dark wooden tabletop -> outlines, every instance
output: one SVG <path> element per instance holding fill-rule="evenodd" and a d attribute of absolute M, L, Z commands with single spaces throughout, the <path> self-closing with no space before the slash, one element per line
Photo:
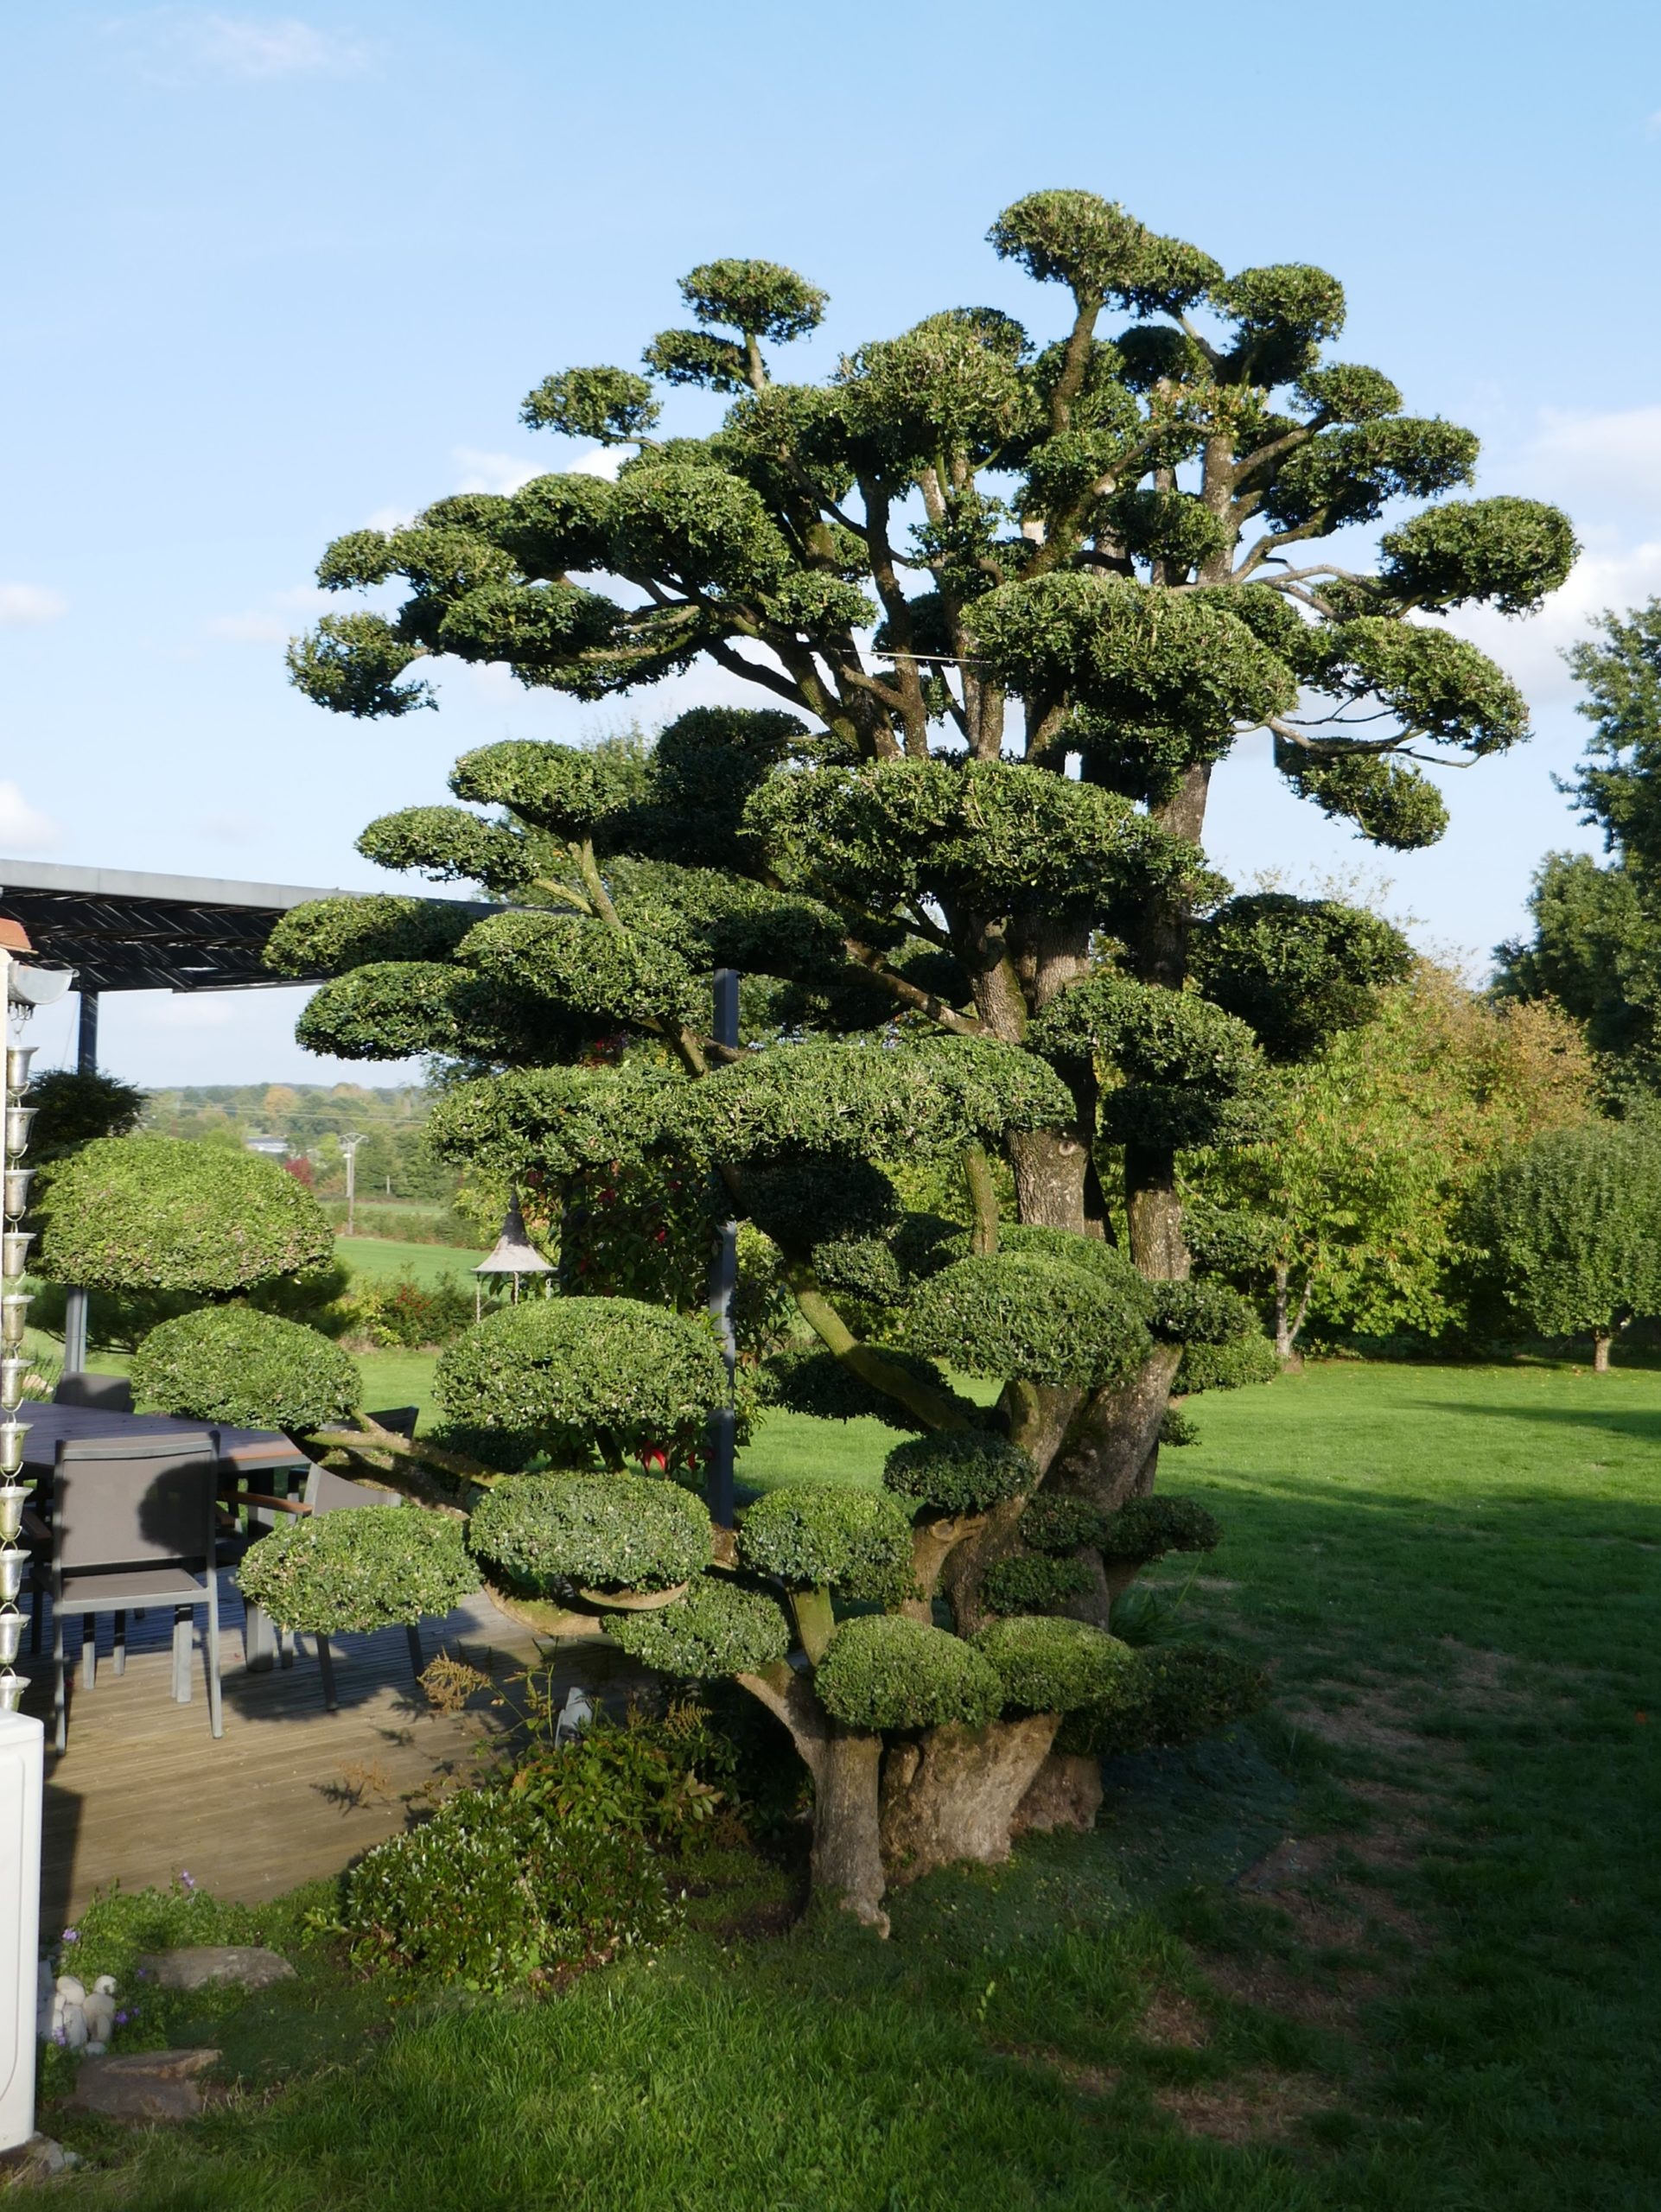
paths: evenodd
<path fill-rule="evenodd" d="M 309 1464 L 291 1440 L 277 1432 L 243 1428 L 153 1414 L 130 1414 L 75 1405 L 23 1401 L 10 1418 L 29 1425 L 24 1446 L 24 1465 L 44 1471 L 54 1466 L 58 1442 L 76 1439 L 115 1439 L 125 1436 L 200 1434 L 206 1427 L 219 1426 L 223 1453 L 243 1467 L 265 1467 Z"/>

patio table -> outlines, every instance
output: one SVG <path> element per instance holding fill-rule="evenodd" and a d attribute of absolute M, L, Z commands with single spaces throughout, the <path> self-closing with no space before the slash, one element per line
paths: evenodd
<path fill-rule="evenodd" d="M 290 1438 L 277 1432 L 244 1428 L 156 1414 L 130 1414 L 87 1407 L 25 1400 L 11 1417 L 29 1425 L 24 1443 L 23 1468 L 28 1474 L 50 1479 L 59 1443 L 74 1440 L 200 1433 L 206 1427 L 219 1427 L 222 1454 L 244 1472 L 309 1471 L 311 1463 Z M 272 1665 L 276 1645 L 270 1622 L 260 1608 L 245 1605 L 245 1654 L 249 1671 L 267 1671 Z"/>

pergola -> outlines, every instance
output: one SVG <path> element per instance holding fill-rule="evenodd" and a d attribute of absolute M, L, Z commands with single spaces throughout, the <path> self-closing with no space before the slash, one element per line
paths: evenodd
<path fill-rule="evenodd" d="M 178 993 L 277 988 L 324 980 L 321 973 L 278 977 L 260 963 L 264 946 L 279 918 L 296 906 L 341 893 L 315 887 L 196 878 L 135 870 L 78 867 L 0 858 L 0 918 L 20 923 L 29 937 L 32 960 L 42 968 L 73 969 L 80 998 L 78 1071 L 96 1072 L 99 1000 L 106 992 L 167 989 Z M 66 1367 L 72 1371 L 84 1363 L 85 1308 L 75 1294 L 66 1344 Z M 493 910 L 483 903 L 466 902 L 480 916 Z"/>

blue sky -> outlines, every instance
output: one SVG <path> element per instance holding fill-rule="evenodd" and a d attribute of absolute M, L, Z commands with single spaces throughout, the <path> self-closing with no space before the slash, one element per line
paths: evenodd
<path fill-rule="evenodd" d="M 1001 206 L 1043 184 L 1093 188 L 1235 265 L 1308 259 L 1341 276 L 1351 302 L 1341 354 L 1385 368 L 1416 410 L 1466 421 L 1485 439 L 1480 488 L 1558 499 L 1588 549 L 1575 577 L 1535 622 L 1471 625 L 1525 687 L 1538 734 L 1524 753 L 1447 779 L 1454 825 L 1441 847 L 1384 866 L 1425 941 L 1480 955 L 1520 924 L 1530 873 L 1548 847 L 1587 842 L 1552 785 L 1580 747 L 1560 650 L 1598 609 L 1661 593 L 1661 296 L 1653 276 L 1661 138 L 1661 12 L 1607 0 L 1307 11 L 945 0 L 842 0 L 811 10 L 729 0 L 614 10 L 525 0 L 302 6 L 298 12 L 11 3 L 0 10 L 0 148 L 9 220 L 0 351 L 0 854 L 322 885 L 386 882 L 352 851 L 362 823 L 391 806 L 437 798 L 455 753 L 504 734 L 581 735 L 621 716 L 523 692 L 493 671 L 442 670 L 442 710 L 383 726 L 335 720 L 286 687 L 281 642 L 313 617 L 312 565 L 330 536 L 468 485 L 500 487 L 576 455 L 517 426 L 520 397 L 551 368 L 635 356 L 652 331 L 681 318 L 675 279 L 716 254 L 758 254 L 795 264 L 832 295 L 830 319 L 792 375 L 943 305 L 991 302 L 1048 334 L 1060 302 L 992 258 L 983 236 Z M 335 1078 L 292 1044 L 293 994 L 185 1000 L 150 994 L 105 1001 L 105 1061 L 143 1083 Z M 1237 879 L 1274 867 L 1296 882 L 1380 861 L 1287 795 L 1251 746 L 1219 776 L 1210 842 Z M 714 689 L 696 677 L 637 702 L 649 721 Z M 39 1018 L 43 1062 L 67 1046 L 68 1011 Z"/>

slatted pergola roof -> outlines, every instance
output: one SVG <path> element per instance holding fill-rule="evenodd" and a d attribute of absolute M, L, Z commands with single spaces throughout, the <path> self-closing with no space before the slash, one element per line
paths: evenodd
<path fill-rule="evenodd" d="M 163 988 L 177 992 L 260 988 L 321 980 L 321 976 L 279 977 L 261 964 L 262 948 L 282 915 L 300 904 L 340 893 L 312 887 L 175 876 L 155 873 L 0 859 L 0 916 L 21 922 L 29 935 L 35 962 L 43 967 L 75 969 L 77 988 L 86 994 Z"/>

